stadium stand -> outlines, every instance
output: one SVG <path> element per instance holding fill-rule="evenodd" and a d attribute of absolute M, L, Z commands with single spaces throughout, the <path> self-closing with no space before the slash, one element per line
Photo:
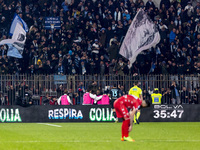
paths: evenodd
<path fill-rule="evenodd" d="M 91 75 L 99 75 L 103 76 L 110 75 L 117 75 L 122 77 L 125 75 L 170 75 L 171 80 L 179 81 L 181 75 L 184 75 L 185 83 L 190 92 L 198 94 L 199 88 L 199 83 L 198 76 L 200 73 L 200 3 L 191 3 L 191 1 L 185 1 L 179 2 L 175 0 L 170 3 L 168 0 L 161 0 L 159 8 L 154 5 L 154 1 L 148 0 L 146 3 L 142 0 L 78 0 L 21 0 L 17 1 L 11 0 L 0 0 L 0 36 L 1 40 L 9 38 L 9 30 L 14 14 L 17 13 L 27 24 L 29 28 L 22 59 L 7 56 L 8 47 L 4 45 L 0 47 L 1 54 L 0 57 L 0 75 L 17 75 L 21 74 L 36 75 Z M 119 55 L 119 49 L 125 35 L 131 23 L 139 8 L 143 8 L 154 22 L 159 30 L 161 38 L 160 43 L 154 48 L 144 51 L 138 56 L 136 61 L 129 70 L 129 61 Z M 46 30 L 44 21 L 46 17 L 60 17 L 61 23 L 61 29 Z M 168 84 L 165 90 L 171 86 Z M 71 77 L 70 80 L 76 80 Z M 186 83 L 192 81 L 193 83 Z M 189 76 L 194 75 L 194 77 Z"/>

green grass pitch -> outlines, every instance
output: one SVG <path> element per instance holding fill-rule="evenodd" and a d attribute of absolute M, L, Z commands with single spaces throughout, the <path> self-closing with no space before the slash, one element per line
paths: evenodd
<path fill-rule="evenodd" d="M 10 123 L 0 124 L 0 150 L 200 150 L 200 122 L 196 122 L 176 123 L 175 122 L 169 123 L 143 123 L 143 122 L 138 125 L 134 125 L 133 130 L 130 135 L 136 140 L 133 143 L 120 141 L 121 135 L 121 123 L 50 123 L 46 124 L 30 123 Z"/>

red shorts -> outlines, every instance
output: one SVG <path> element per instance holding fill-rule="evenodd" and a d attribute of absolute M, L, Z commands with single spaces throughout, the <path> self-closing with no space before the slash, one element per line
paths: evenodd
<path fill-rule="evenodd" d="M 114 103 L 114 107 L 116 112 L 117 118 L 122 118 L 129 119 L 130 117 L 129 113 L 127 109 L 123 104 L 124 103 L 118 100 L 117 99 Z"/>

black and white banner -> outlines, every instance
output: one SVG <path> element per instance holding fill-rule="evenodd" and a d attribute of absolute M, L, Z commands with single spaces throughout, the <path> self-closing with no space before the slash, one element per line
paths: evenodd
<path fill-rule="evenodd" d="M 114 122 L 115 120 L 111 106 L 102 105 L 86 106 L 80 106 L 82 105 L 76 106 L 53 106 L 49 105 L 43 106 L 34 105 L 29 107 L 13 106 L 0 106 L 0 123 L 6 123 L 13 122 L 17 123 L 24 122 Z M 199 109 L 200 111 L 200 105 L 153 105 L 148 108 L 141 109 L 141 115 L 139 119 L 142 122 L 199 122 L 200 120 Z"/>
<path fill-rule="evenodd" d="M 143 51 L 155 46 L 159 43 L 160 39 L 160 35 L 158 30 L 155 25 L 143 9 L 140 9 L 137 13 L 132 22 L 127 32 L 123 42 L 121 46 L 120 51 L 119 53 L 126 58 L 130 60 L 130 64 L 134 63 L 138 54 Z"/>
<path fill-rule="evenodd" d="M 27 107 L 15 106 L 0 106 L 0 123 L 13 122 L 19 123 L 22 122 L 114 122 L 115 120 L 112 109 L 110 106 L 81 106 L 83 105 L 75 106 L 60 106 L 62 105 L 56 106 L 47 105 L 49 106 L 42 106 L 34 105 L 32 106 Z"/>

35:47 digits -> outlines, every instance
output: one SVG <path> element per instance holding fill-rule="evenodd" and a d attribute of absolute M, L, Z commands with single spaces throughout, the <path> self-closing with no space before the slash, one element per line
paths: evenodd
<path fill-rule="evenodd" d="M 154 116 L 152 117 L 157 118 L 181 118 L 184 111 L 185 110 L 173 110 L 172 112 L 165 110 L 154 110 Z"/>

